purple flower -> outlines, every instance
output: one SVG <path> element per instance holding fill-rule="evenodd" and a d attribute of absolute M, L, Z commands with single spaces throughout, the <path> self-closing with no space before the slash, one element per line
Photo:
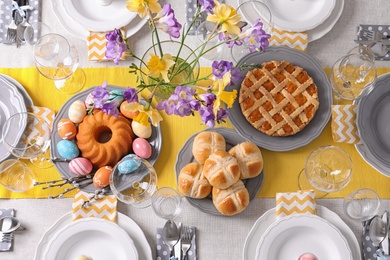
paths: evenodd
<path fill-rule="evenodd" d="M 116 102 L 114 101 L 110 102 L 104 103 L 102 107 L 101 108 L 102 111 L 109 115 L 115 115 L 113 116 L 118 117 L 119 112 L 117 108 Z"/>
<path fill-rule="evenodd" d="M 106 81 L 105 81 L 102 86 L 96 87 L 92 93 L 92 95 L 94 99 L 94 107 L 97 108 L 101 108 L 105 102 L 106 101 L 109 99 L 110 95 L 108 91 L 106 89 L 107 85 Z"/>
<path fill-rule="evenodd" d="M 262 51 L 266 50 L 264 49 L 269 46 L 269 42 L 268 40 L 271 36 L 264 31 L 263 29 L 263 25 L 260 21 L 258 18 L 253 25 L 253 26 L 248 29 L 244 34 L 243 42 L 247 44 L 248 47 L 250 52 L 253 52 L 257 50 Z"/>
<path fill-rule="evenodd" d="M 179 99 L 175 107 L 174 113 L 182 117 L 188 116 L 192 114 L 192 110 L 190 104 L 186 100 L 182 99 L 180 101 Z"/>
<path fill-rule="evenodd" d="M 124 92 L 123 97 L 128 103 L 134 102 L 138 102 L 138 100 L 137 89 L 128 87 Z"/>
<path fill-rule="evenodd" d="M 126 50 L 126 45 L 123 40 L 120 30 L 116 29 L 115 30 L 110 32 L 106 34 L 107 43 L 106 44 L 106 50 L 105 55 L 107 59 L 112 60 L 113 60 L 115 64 L 119 64 L 119 61 L 123 54 Z"/>
<path fill-rule="evenodd" d="M 190 101 L 189 104 L 192 109 L 193 110 L 198 111 L 201 106 L 201 104 L 199 100 L 194 99 Z"/>
<path fill-rule="evenodd" d="M 171 5 L 166 3 L 163 7 L 161 11 L 156 15 L 154 19 L 158 19 L 155 21 L 156 27 L 156 28 L 161 30 L 167 33 L 172 37 L 175 38 L 179 38 L 180 36 L 180 31 L 182 27 L 182 26 L 177 20 L 175 17 L 174 11 L 171 7 Z"/>
<path fill-rule="evenodd" d="M 244 78 L 244 77 L 241 72 L 240 68 L 239 68 L 236 67 L 231 70 L 231 80 L 230 85 L 234 85 L 234 83 L 241 82 Z"/>
<path fill-rule="evenodd" d="M 236 35 L 230 35 L 226 32 L 223 32 L 219 33 L 218 37 L 220 41 L 226 41 L 227 44 L 229 48 L 231 48 L 235 45 L 240 46 L 242 45 L 242 41 L 240 41 Z M 246 22 L 240 21 L 238 24 L 238 25 L 239 26 L 241 33 L 243 29 L 247 24 Z"/>
<path fill-rule="evenodd" d="M 225 73 L 231 71 L 233 67 L 233 63 L 228 61 L 221 60 L 220 62 L 216 61 L 215 60 L 212 64 L 212 72 L 216 79 L 222 78 Z"/>
<path fill-rule="evenodd" d="M 212 13 L 212 9 L 213 9 L 215 5 L 214 0 L 198 0 L 198 1 L 202 7 L 202 10 L 206 10 L 207 13 Z"/>
<path fill-rule="evenodd" d="M 213 104 L 214 100 L 215 102 L 216 96 L 216 95 L 210 92 L 208 92 L 199 96 L 203 99 L 201 100 L 204 100 L 207 106 Z"/>
<path fill-rule="evenodd" d="M 214 122 L 215 116 L 213 112 L 213 106 L 209 105 L 211 106 L 203 106 L 199 109 L 199 113 L 203 122 L 209 127 L 211 127 L 211 128 L 215 126 L 215 120 Z"/>
<path fill-rule="evenodd" d="M 176 104 L 175 100 L 171 99 L 166 99 L 168 100 L 161 101 L 161 102 L 157 104 L 156 108 L 159 110 L 163 110 L 169 115 L 175 114 L 174 113 L 174 112 Z"/>
<path fill-rule="evenodd" d="M 216 118 L 217 122 L 219 122 L 228 117 L 228 111 L 226 109 L 222 108 L 218 110 L 217 113 Z"/>
<path fill-rule="evenodd" d="M 193 96 L 195 93 L 195 89 L 187 86 L 178 86 L 175 88 L 175 92 L 172 94 L 172 98 L 176 100 L 180 100 L 182 99 L 188 101 L 192 100 Z"/>

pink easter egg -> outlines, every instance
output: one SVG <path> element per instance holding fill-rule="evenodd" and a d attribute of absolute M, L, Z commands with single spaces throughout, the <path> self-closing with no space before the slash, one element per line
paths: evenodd
<path fill-rule="evenodd" d="M 70 106 L 68 112 L 68 116 L 71 121 L 76 124 L 77 124 L 83 121 L 84 116 L 85 118 L 86 112 L 86 108 L 84 102 L 81 100 L 75 100 Z"/>
<path fill-rule="evenodd" d="M 70 140 L 74 139 L 77 133 L 77 129 L 74 123 L 70 120 L 66 118 L 61 118 L 57 125 L 57 129 L 58 133 L 61 138 L 66 140 Z"/>
<path fill-rule="evenodd" d="M 146 139 L 139 137 L 135 139 L 134 140 L 132 146 L 134 153 L 141 158 L 142 158 L 146 159 L 150 157 L 152 153 L 152 149 L 150 144 Z"/>
<path fill-rule="evenodd" d="M 74 159 L 69 162 L 69 170 L 76 175 L 85 175 L 89 174 L 92 170 L 93 168 L 92 164 L 89 160 L 85 158 L 80 157 Z"/>

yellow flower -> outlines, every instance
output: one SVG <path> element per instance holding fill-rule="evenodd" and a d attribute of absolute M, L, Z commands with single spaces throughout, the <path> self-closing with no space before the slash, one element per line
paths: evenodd
<path fill-rule="evenodd" d="M 206 20 L 221 25 L 221 29 L 220 32 L 226 32 L 231 35 L 236 35 L 240 34 L 240 23 L 239 23 L 242 16 L 239 14 L 237 14 L 236 10 L 232 7 L 228 5 L 224 4 L 221 4 L 217 1 L 213 1 L 215 2 L 215 6 L 213 9 L 213 14 L 209 14 Z"/>
<path fill-rule="evenodd" d="M 214 105 L 214 113 L 216 114 L 219 109 L 220 107 L 221 109 L 222 102 L 226 104 L 227 104 L 228 108 L 231 108 L 237 96 L 237 91 L 235 88 L 232 92 L 224 91 L 225 87 L 229 84 L 231 80 L 231 76 L 230 72 L 228 72 L 224 74 L 223 78 L 215 80 L 213 84 L 212 89 L 218 93 L 214 94 L 216 95 L 216 99 Z"/>
<path fill-rule="evenodd" d="M 151 57 L 147 64 L 148 69 L 149 67 L 149 71 L 148 75 L 154 77 L 160 77 L 160 74 L 161 75 L 165 82 L 169 82 L 168 76 L 168 72 L 169 70 L 175 63 L 172 58 L 173 57 L 169 54 L 164 54 L 161 60 L 158 56 L 151 53 L 150 55 Z"/>
<path fill-rule="evenodd" d="M 147 15 L 147 11 L 148 9 L 153 13 L 157 13 L 162 9 L 160 3 L 159 5 L 158 0 L 128 0 L 126 3 L 126 8 L 131 11 L 133 12 L 137 12 L 140 17 L 143 18 Z"/>
<path fill-rule="evenodd" d="M 151 108 L 145 109 L 145 106 L 135 102 L 131 102 L 125 106 L 125 109 L 130 112 L 134 112 L 138 111 L 140 112 L 134 120 L 135 121 L 145 126 L 146 126 L 150 125 L 149 118 L 151 122 L 156 128 L 158 126 L 159 122 L 163 120 L 162 116 L 160 114 L 157 109 Z"/>

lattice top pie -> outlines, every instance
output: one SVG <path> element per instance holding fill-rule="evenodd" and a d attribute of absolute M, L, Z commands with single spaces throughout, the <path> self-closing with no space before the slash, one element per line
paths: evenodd
<path fill-rule="evenodd" d="M 293 65 L 286 61 L 271 61 L 262 63 L 262 68 L 257 68 L 248 72 L 241 85 L 239 100 L 242 112 L 247 120 L 258 130 L 270 136 L 287 136 L 296 134 L 304 128 L 313 118 L 319 106 L 318 90 L 313 80 L 303 68 Z"/>

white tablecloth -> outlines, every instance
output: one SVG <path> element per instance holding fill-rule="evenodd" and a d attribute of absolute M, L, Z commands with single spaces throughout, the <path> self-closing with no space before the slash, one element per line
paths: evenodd
<path fill-rule="evenodd" d="M 199 259 L 213 259 L 236 260 L 241 258 L 245 239 L 255 221 L 268 209 L 274 207 L 275 199 L 255 199 L 244 213 L 231 217 L 217 217 L 203 213 L 189 205 L 185 201 L 182 212 L 177 220 L 189 225 L 198 226 L 198 251 Z M 367 0 L 345 0 L 345 5 L 343 13 L 333 30 L 320 39 L 310 43 L 307 53 L 317 60 L 322 67 L 331 67 L 334 61 L 343 55 L 355 45 L 354 41 L 357 27 L 359 23 L 389 24 L 388 11 L 390 7 L 390 1 L 386 0 L 371 1 Z M 17 216 L 28 230 L 16 234 L 14 252 L 0 252 L 0 260 L 18 260 L 33 259 L 35 249 L 44 232 L 60 217 L 71 210 L 71 199 L 50 200 L 46 199 L 28 199 L 8 200 L 0 199 L 0 208 L 15 208 Z M 75 37 L 62 28 L 55 16 L 51 7 L 51 1 L 43 0 L 42 21 L 50 25 L 52 31 L 65 35 L 75 43 L 81 55 L 80 62 L 81 67 L 94 67 L 115 66 L 111 63 L 102 62 L 98 63 L 87 61 L 86 54 L 86 46 L 84 41 Z M 155 255 L 155 228 L 163 226 L 164 220 L 156 217 L 151 208 L 142 210 L 137 210 L 125 205 L 119 204 L 119 211 L 131 217 L 144 231 Z M 14 46 L 0 45 L 0 67 L 22 67 L 33 66 L 30 46 L 25 45 L 18 49 Z M 338 214 L 353 229 L 360 242 L 361 228 L 361 222 L 349 220 L 344 213 L 341 199 L 320 199 L 317 204 L 325 206 Z M 146 26 L 130 39 L 130 44 L 135 47 L 136 53 L 143 53 L 150 42 L 148 27 Z M 184 0 L 170 0 L 166 2 L 172 3 L 179 21 L 184 21 Z M 390 208 L 390 200 L 383 200 L 381 211 Z M 390 63 L 386 62 L 378 62 L 377 67 L 389 67 Z M 121 62 L 120 66 L 128 66 L 131 61 Z M 227 2 L 236 6 L 236 0 L 228 0 Z M 203 62 L 202 66 L 208 66 L 207 62 Z"/>

